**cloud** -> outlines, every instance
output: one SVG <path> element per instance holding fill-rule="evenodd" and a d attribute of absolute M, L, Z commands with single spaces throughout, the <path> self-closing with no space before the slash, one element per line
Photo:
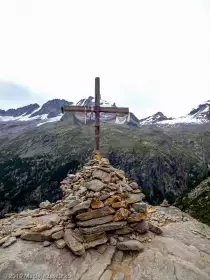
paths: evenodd
<path fill-rule="evenodd" d="M 188 112 L 204 100 L 209 99 L 210 81 L 210 40 L 209 5 L 208 1 L 196 0 L 179 0 L 175 1 L 161 0 L 157 1 L 125 0 L 106 1 L 82 0 L 78 1 L 64 0 L 29 0 L 1 0 L 0 5 L 0 78 L 15 82 L 19 84 L 28 85 L 33 92 L 38 92 L 40 100 L 45 100 L 53 98 L 63 98 L 77 102 L 80 98 L 94 94 L 94 76 L 101 76 L 101 92 L 104 99 L 114 101 L 121 106 L 129 106 L 138 117 L 145 117 L 160 110 L 168 116 L 179 116 Z"/>

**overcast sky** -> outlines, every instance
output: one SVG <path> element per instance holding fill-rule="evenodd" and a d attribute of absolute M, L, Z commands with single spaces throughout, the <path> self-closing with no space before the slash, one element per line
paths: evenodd
<path fill-rule="evenodd" d="M 33 93 L 13 96 L 2 96 L 0 91 L 1 107 L 13 107 L 36 101 L 43 102 L 52 98 L 63 98 L 74 102 L 84 97 L 94 94 L 94 80 L 95 76 L 101 77 L 101 92 L 102 98 L 115 103 L 119 106 L 128 106 L 140 118 L 161 111 L 168 116 L 178 116 L 186 114 L 195 106 L 210 98 L 210 1 L 194 0 L 143 0 L 94 0 L 6 0 L 0 0 L 0 80 L 12 82 L 28 87 Z"/>

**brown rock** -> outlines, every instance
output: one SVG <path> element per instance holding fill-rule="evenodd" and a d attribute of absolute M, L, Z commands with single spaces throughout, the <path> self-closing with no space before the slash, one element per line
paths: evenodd
<path fill-rule="evenodd" d="M 149 229 L 150 231 L 158 235 L 162 234 L 163 232 L 159 227 L 155 226 L 150 223 L 148 223 Z"/>
<path fill-rule="evenodd" d="M 56 240 L 58 240 L 62 238 L 63 238 L 64 234 L 64 233 L 63 229 L 62 231 L 57 232 L 53 234 L 52 233 L 52 238 Z"/>
<path fill-rule="evenodd" d="M 129 210 L 124 208 L 120 208 L 116 213 L 114 217 L 114 221 L 116 221 L 127 220 L 128 216 L 129 216 L 130 212 Z"/>
<path fill-rule="evenodd" d="M 20 237 L 21 239 L 31 241 L 41 242 L 45 241 L 45 237 L 39 232 L 31 232 L 30 231 L 23 233 Z"/>
<path fill-rule="evenodd" d="M 105 172 L 100 169 L 96 169 L 95 171 L 94 169 L 93 175 L 92 173 L 93 179 L 98 179 L 105 183 L 109 183 L 111 181 L 111 177 L 110 173 Z"/>
<path fill-rule="evenodd" d="M 118 201 L 120 202 L 115 202 L 112 204 L 112 208 L 119 208 L 124 207 L 125 209 L 128 205 L 129 204 L 125 201 Z"/>
<path fill-rule="evenodd" d="M 106 236 L 105 232 L 101 233 L 98 233 L 86 235 L 84 235 L 84 240 L 85 242 L 89 242 L 99 239 L 106 237 Z"/>
<path fill-rule="evenodd" d="M 76 216 L 77 219 L 84 221 L 84 220 L 88 220 L 96 218 L 102 217 L 115 213 L 115 210 L 113 208 L 106 206 L 104 207 L 99 209 L 93 210 L 89 212 L 83 213 Z"/>
<path fill-rule="evenodd" d="M 104 207 L 104 203 L 102 201 L 94 199 L 92 199 L 91 206 L 92 209 L 96 209 Z"/>
<path fill-rule="evenodd" d="M 101 233 L 102 232 L 106 231 L 110 231 L 122 228 L 126 225 L 126 222 L 122 221 L 124 222 L 113 222 L 97 226 L 93 227 L 85 228 L 80 228 L 80 231 L 85 234 Z"/>
<path fill-rule="evenodd" d="M 59 226 L 53 228 L 52 229 L 41 232 L 41 234 L 44 238 L 44 240 L 51 241 L 53 240 L 52 235 L 57 232 L 63 230 L 63 227 Z"/>
<path fill-rule="evenodd" d="M 146 219 L 147 215 L 146 213 L 134 213 L 129 216 L 127 221 L 130 222 L 138 222 Z"/>
<path fill-rule="evenodd" d="M 58 240 L 55 240 L 55 244 L 57 248 L 61 249 L 65 247 L 66 245 L 65 241 L 62 239 Z"/>
<path fill-rule="evenodd" d="M 121 197 L 116 195 L 117 196 L 113 196 L 107 199 L 104 204 L 108 206 L 110 206 L 114 203 L 116 202 L 120 202 L 121 201 Z"/>
<path fill-rule="evenodd" d="M 75 228 L 77 229 L 72 230 L 73 237 L 79 241 L 79 242 L 83 243 L 84 241 L 84 237 L 82 233 L 80 232 L 79 228 Z"/>
<path fill-rule="evenodd" d="M 24 232 L 25 234 L 25 230 L 20 229 L 22 230 L 17 230 L 17 231 L 12 233 L 12 236 L 15 237 L 20 237 Z"/>
<path fill-rule="evenodd" d="M 66 229 L 64 235 L 64 240 L 67 245 L 75 255 L 79 255 L 79 256 L 84 254 L 85 253 L 85 249 L 82 243 L 81 243 L 74 237 L 71 229 Z"/>
<path fill-rule="evenodd" d="M 131 233 L 135 230 L 134 229 L 128 226 L 126 226 L 121 229 L 116 230 L 115 233 L 115 234 L 119 235 L 123 235 Z"/>
<path fill-rule="evenodd" d="M 124 180 L 125 176 L 125 172 L 121 170 L 117 170 L 119 171 L 115 171 L 115 175 L 121 180 Z"/>
<path fill-rule="evenodd" d="M 35 227 L 31 228 L 31 231 L 35 232 L 39 232 L 51 229 L 53 226 L 52 224 L 39 224 Z"/>
<path fill-rule="evenodd" d="M 133 240 L 129 240 L 127 241 L 126 241 L 118 243 L 117 248 L 120 250 L 125 251 L 123 250 L 128 251 L 143 251 L 143 247 L 141 243 L 139 241 Z"/>
<path fill-rule="evenodd" d="M 160 206 L 165 207 L 169 207 L 170 205 L 166 199 L 164 199 L 162 203 L 161 202 Z"/>
<path fill-rule="evenodd" d="M 4 248 L 8 247 L 13 244 L 17 241 L 16 237 L 10 237 L 9 240 L 6 241 L 2 246 L 2 248 Z"/>
<path fill-rule="evenodd" d="M 87 249 L 95 247 L 99 245 L 107 243 L 108 240 L 107 237 L 103 237 L 105 238 L 98 239 L 84 244 L 85 249 Z"/>
<path fill-rule="evenodd" d="M 107 215 L 109 216 L 100 217 L 102 218 L 97 218 L 85 221 L 81 221 L 77 222 L 77 225 L 83 227 L 87 227 L 94 226 L 107 223 L 113 221 L 113 215 Z"/>
<path fill-rule="evenodd" d="M 135 224 L 134 223 L 133 229 L 139 233 L 142 234 L 146 233 L 149 229 L 149 226 L 147 221 L 142 221 L 140 222 L 139 222 Z"/>
<path fill-rule="evenodd" d="M 0 240 L 0 246 L 9 240 L 10 236 L 7 236 L 1 239 Z"/>
<path fill-rule="evenodd" d="M 128 196 L 127 202 L 130 204 L 136 203 L 137 202 L 141 202 L 145 197 L 146 196 L 142 193 L 136 194 L 130 193 Z"/>

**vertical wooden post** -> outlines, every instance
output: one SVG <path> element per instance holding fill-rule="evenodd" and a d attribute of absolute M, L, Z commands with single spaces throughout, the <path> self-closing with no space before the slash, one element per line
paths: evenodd
<path fill-rule="evenodd" d="M 95 135 L 96 149 L 96 153 L 100 154 L 100 79 L 101 78 L 97 77 L 95 79 Z"/>

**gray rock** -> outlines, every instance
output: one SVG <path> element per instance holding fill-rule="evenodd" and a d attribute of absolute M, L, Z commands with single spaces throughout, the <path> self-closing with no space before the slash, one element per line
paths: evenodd
<path fill-rule="evenodd" d="M 61 249 L 65 247 L 66 245 L 65 241 L 62 239 L 58 240 L 55 240 L 55 244 L 58 249 Z"/>
<path fill-rule="evenodd" d="M 104 182 L 103 184 L 100 180 L 96 179 L 93 179 L 95 180 L 90 181 L 85 184 L 85 187 L 89 190 L 96 192 L 97 192 L 101 191 L 104 187 Z"/>
<path fill-rule="evenodd" d="M 82 243 L 79 242 L 74 236 L 74 234 L 72 230 L 70 229 L 66 229 L 64 235 L 64 240 L 66 244 L 71 250 L 75 255 L 79 255 L 79 256 L 84 254 L 85 253 L 85 249 Z"/>
<path fill-rule="evenodd" d="M 139 189 L 139 187 L 137 183 L 135 182 L 133 182 L 129 184 L 131 188 L 135 190 L 135 189 Z"/>
<path fill-rule="evenodd" d="M 110 245 L 115 246 L 117 245 L 117 239 L 113 237 L 110 237 Z"/>
<path fill-rule="evenodd" d="M 106 270 L 101 277 L 100 280 L 111 280 L 112 275 L 112 271 L 110 270 Z"/>
<path fill-rule="evenodd" d="M 8 247 L 13 244 L 17 241 L 17 238 L 15 237 L 10 237 L 9 240 L 2 245 L 2 248 L 4 248 Z"/>
<path fill-rule="evenodd" d="M 75 206 L 75 207 L 70 210 L 72 216 L 73 215 L 77 213 L 77 212 L 81 210 L 85 210 L 89 208 L 91 203 L 91 200 L 86 200 L 88 201 L 85 201 Z"/>
<path fill-rule="evenodd" d="M 131 204 L 138 202 L 141 202 L 145 197 L 145 195 L 143 193 L 135 194 L 132 193 L 128 195 L 127 201 L 130 205 Z"/>
<path fill-rule="evenodd" d="M 4 236 L 1 240 L 0 238 L 0 246 L 9 240 L 10 236 L 9 235 L 5 237 Z"/>
<path fill-rule="evenodd" d="M 124 241 L 124 237 L 120 236 L 118 238 L 119 241 L 123 242 Z"/>
<path fill-rule="evenodd" d="M 143 251 L 144 247 L 143 246 L 139 241 L 135 240 L 129 240 L 127 241 L 126 241 L 118 243 L 117 247 L 119 250 L 126 251 Z"/>
<path fill-rule="evenodd" d="M 40 203 L 39 206 L 39 207 L 43 209 L 47 209 L 51 208 L 52 205 L 51 204 L 48 200 L 45 201 Z"/>
<path fill-rule="evenodd" d="M 113 278 L 113 280 L 124 280 L 125 278 L 125 274 L 121 272 L 117 272 Z"/>
<path fill-rule="evenodd" d="M 93 227 L 85 228 L 80 228 L 80 231 L 85 234 L 89 234 L 98 233 L 106 231 L 110 231 L 122 228 L 128 223 L 126 222 L 113 222 L 109 223 Z"/>
<path fill-rule="evenodd" d="M 94 179 L 98 179 L 105 183 L 109 183 L 111 181 L 111 177 L 110 173 L 104 171 L 100 169 L 96 169 L 95 171 L 94 169 L 93 175 L 92 175 Z"/>
<path fill-rule="evenodd" d="M 98 225 L 107 223 L 113 221 L 113 215 L 110 215 L 103 217 L 89 220 L 85 221 L 81 221 L 77 222 L 77 225 L 83 227 L 89 227 Z"/>
<path fill-rule="evenodd" d="M 108 240 L 107 237 L 106 237 L 99 239 L 91 241 L 91 242 L 84 243 L 85 250 L 86 249 L 93 248 L 99 245 L 107 243 Z"/>
<path fill-rule="evenodd" d="M 139 203 L 134 203 L 132 206 L 137 213 L 147 212 L 147 204 L 142 202 L 137 202 Z"/>
<path fill-rule="evenodd" d="M 80 203 L 81 203 L 81 200 L 77 199 L 78 200 L 74 200 L 68 201 L 66 202 L 65 205 L 68 209 L 70 209 L 76 206 Z"/>
<path fill-rule="evenodd" d="M 48 241 L 44 241 L 43 244 L 44 247 L 49 247 L 51 244 L 52 243 Z"/>

